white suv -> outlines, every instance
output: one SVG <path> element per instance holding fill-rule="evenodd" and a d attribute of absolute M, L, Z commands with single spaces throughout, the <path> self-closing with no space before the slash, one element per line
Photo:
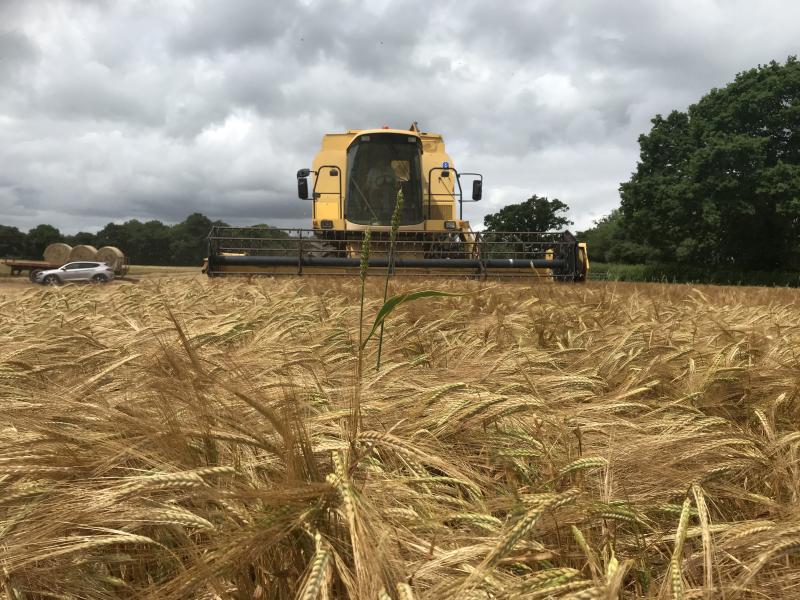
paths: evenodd
<path fill-rule="evenodd" d="M 53 269 L 41 271 L 36 274 L 35 282 L 52 285 L 69 282 L 77 282 L 82 281 L 100 283 L 105 283 L 115 278 L 114 270 L 102 262 L 73 262 L 68 263 L 57 269 Z"/>

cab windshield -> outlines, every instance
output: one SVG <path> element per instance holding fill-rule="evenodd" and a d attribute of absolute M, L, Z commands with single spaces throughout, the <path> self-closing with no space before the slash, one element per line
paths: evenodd
<path fill-rule="evenodd" d="M 404 197 L 403 209 L 400 218 L 400 225 L 412 225 L 421 223 L 423 219 L 420 167 L 420 149 L 417 137 L 398 134 L 371 134 L 360 137 L 348 150 L 348 169 L 346 219 L 351 222 L 364 225 L 389 226 L 396 204 L 398 190 L 402 189 Z"/>

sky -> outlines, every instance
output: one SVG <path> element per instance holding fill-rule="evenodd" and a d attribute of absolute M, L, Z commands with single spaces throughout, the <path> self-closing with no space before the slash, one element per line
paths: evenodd
<path fill-rule="evenodd" d="M 687 108 L 711 88 L 724 86 L 743 70 L 799 53 L 800 2 L 793 0 L 639 0 L 421 1 L 415 0 L 0 0 L 0 223 L 26 230 L 41 223 L 52 223 L 63 232 L 96 231 L 108 223 L 133 219 L 178 222 L 194 211 L 235 224 L 267 223 L 283 227 L 310 227 L 310 204 L 296 198 L 296 170 L 310 166 L 324 133 L 384 126 L 406 128 L 415 120 L 423 131 L 442 133 L 455 168 L 484 174 L 484 200 L 465 206 L 465 217 L 479 227 L 484 215 L 537 194 L 566 202 L 578 231 L 619 205 L 618 187 L 636 168 L 639 135 L 649 130 L 651 117 Z"/>

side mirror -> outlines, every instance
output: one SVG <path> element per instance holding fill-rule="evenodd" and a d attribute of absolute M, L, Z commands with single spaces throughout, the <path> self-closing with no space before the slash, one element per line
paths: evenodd
<path fill-rule="evenodd" d="M 481 200 L 482 196 L 482 180 L 478 179 L 473 180 L 472 187 L 472 199 L 475 201 Z"/>
<path fill-rule="evenodd" d="M 303 200 L 307 200 L 309 192 L 308 191 L 308 182 L 306 178 L 298 178 L 298 197 Z"/>
<path fill-rule="evenodd" d="M 298 179 L 302 178 L 305 178 L 309 176 L 311 171 L 307 168 L 305 168 L 298 170 L 297 177 Z"/>

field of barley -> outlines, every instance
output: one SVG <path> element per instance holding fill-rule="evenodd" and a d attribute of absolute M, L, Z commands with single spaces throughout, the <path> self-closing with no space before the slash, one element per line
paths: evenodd
<path fill-rule="evenodd" d="M 609 283 L 543 285 L 397 280 L 393 291 L 429 288 L 465 294 L 422 299 L 400 306 L 386 321 L 380 370 L 376 370 L 376 338 L 359 354 L 359 287 L 354 280 L 168 278 L 155 274 L 136 283 L 45 288 L 0 283 L 0 588 L 7 599 L 333 599 L 758 598 L 800 598 L 800 296 L 797 290 Z M 382 302 L 383 283 L 368 281 L 363 323 L 365 334 Z"/>

